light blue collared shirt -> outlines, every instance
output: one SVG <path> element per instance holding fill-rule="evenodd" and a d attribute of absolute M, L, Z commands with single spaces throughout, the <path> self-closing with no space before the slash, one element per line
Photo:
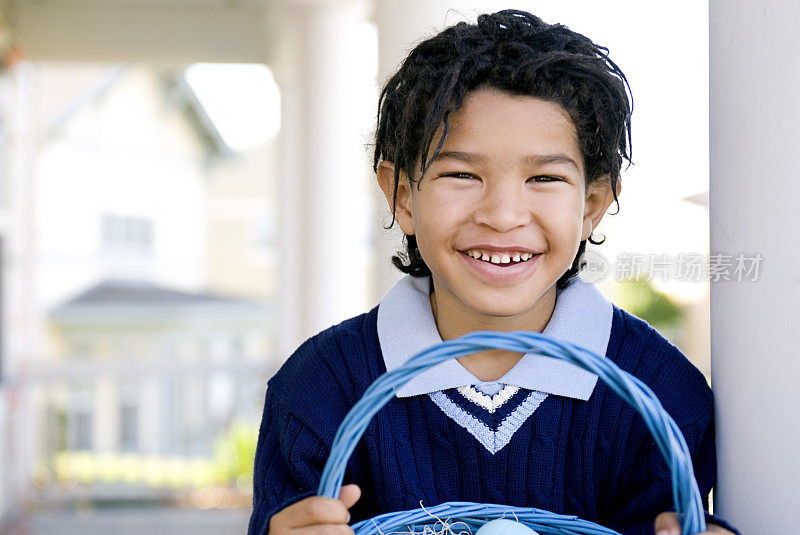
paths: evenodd
<path fill-rule="evenodd" d="M 596 375 L 566 361 L 536 354 L 525 354 L 522 359 L 498 381 L 482 382 L 454 359 L 438 364 L 415 377 L 396 392 L 397 397 L 408 397 L 471 385 L 487 395 L 493 395 L 505 385 L 510 385 L 555 395 L 584 400 L 589 398 L 598 379 Z M 392 287 L 379 304 L 377 323 L 379 341 L 387 372 L 395 369 L 417 353 L 442 341 L 434 320 L 429 297 L 430 277 L 417 278 L 406 275 Z M 577 345 L 604 356 L 609 342 L 613 315 L 613 304 L 593 285 L 575 277 L 567 288 L 558 291 L 554 311 L 543 333 Z"/>

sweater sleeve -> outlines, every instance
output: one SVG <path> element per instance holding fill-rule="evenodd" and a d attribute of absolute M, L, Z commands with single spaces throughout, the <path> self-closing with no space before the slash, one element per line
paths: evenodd
<path fill-rule="evenodd" d="M 615 322 L 607 354 L 615 363 L 648 385 L 680 428 L 691 456 L 695 476 L 704 506 L 708 509 L 708 496 L 716 481 L 716 454 L 713 395 L 705 378 L 680 351 L 643 320 L 615 307 Z M 642 418 L 615 396 L 600 396 L 599 414 L 605 419 L 602 428 L 610 431 L 600 439 L 603 466 L 595 483 L 599 522 L 626 535 L 653 535 L 655 517 L 663 512 L 674 511 L 671 476 L 667 464 Z M 736 532 L 722 520 L 707 514 L 706 521 Z"/>
<path fill-rule="evenodd" d="M 271 517 L 280 510 L 304 498 L 315 495 L 323 467 L 328 456 L 328 449 L 318 437 L 287 409 L 270 388 L 268 387 L 259 435 L 254 465 L 253 496 L 253 511 L 249 522 L 248 535 L 266 535 Z"/>
<path fill-rule="evenodd" d="M 671 477 L 668 467 L 661 453 L 650 434 L 646 431 L 645 437 L 629 473 L 630 478 L 625 495 L 616 500 L 616 507 L 604 524 L 626 535 L 653 535 L 655 517 L 662 512 L 675 510 L 673 501 Z M 705 509 L 708 510 L 708 497 L 716 478 L 715 439 L 713 413 L 710 411 L 699 419 L 681 428 L 692 458 L 693 468 Z M 706 512 L 706 524 L 717 524 L 736 533 L 735 529 L 724 521 Z"/>

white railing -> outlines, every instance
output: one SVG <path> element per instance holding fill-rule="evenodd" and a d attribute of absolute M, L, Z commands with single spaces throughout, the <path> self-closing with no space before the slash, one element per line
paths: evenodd
<path fill-rule="evenodd" d="M 219 457 L 219 440 L 243 441 L 240 435 L 257 432 L 267 379 L 277 369 L 277 364 L 240 357 L 236 362 L 208 363 L 189 363 L 78 359 L 61 360 L 28 367 L 24 375 L 13 378 L 20 402 L 16 412 L 30 417 L 12 419 L 5 399 L 0 405 L 0 506 L 8 507 L 8 468 L 19 462 L 8 458 L 10 437 L 19 434 L 31 448 L 26 453 L 26 469 L 13 470 L 26 480 L 16 487 L 28 489 L 27 495 L 34 500 L 62 499 L 79 494 L 89 499 L 114 499 L 119 496 L 145 497 L 206 486 L 229 486 L 232 480 L 218 474 L 226 465 Z M 135 406 L 135 446 L 123 445 L 124 407 Z M 246 491 L 251 481 L 236 481 L 236 486 Z M 245 455 L 253 455 L 244 444 Z M 130 385 L 136 385 L 132 399 Z M 18 423 L 12 433 L 13 420 Z"/>

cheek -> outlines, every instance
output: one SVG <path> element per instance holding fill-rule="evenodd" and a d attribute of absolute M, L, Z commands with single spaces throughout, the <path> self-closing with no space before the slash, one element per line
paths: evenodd
<path fill-rule="evenodd" d="M 457 203 L 451 195 L 436 194 L 437 192 L 432 191 L 427 195 L 418 197 L 414 203 L 414 220 L 421 232 L 425 232 L 434 235 L 441 234 L 461 222 L 467 212 L 463 203 Z"/>
<path fill-rule="evenodd" d="M 438 198 L 434 196 L 426 196 L 414 204 L 414 217 L 418 248 L 426 263 L 435 272 L 446 256 L 448 251 L 453 247 L 454 241 L 464 221 L 465 210 L 457 208 L 446 198 Z"/>
<path fill-rule="evenodd" d="M 581 197 L 564 195 L 540 199 L 537 205 L 537 218 L 541 226 L 547 230 L 548 234 L 562 238 L 562 239 L 580 237 L 583 221 L 584 202 Z"/>

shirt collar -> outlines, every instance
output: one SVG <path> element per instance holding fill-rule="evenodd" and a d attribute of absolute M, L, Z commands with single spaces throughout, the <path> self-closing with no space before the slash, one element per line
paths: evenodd
<path fill-rule="evenodd" d="M 442 341 L 436 326 L 429 300 L 430 277 L 413 277 L 407 274 L 392 287 L 379 304 L 377 322 L 378 337 L 387 372 L 395 369 L 419 352 Z M 578 345 L 600 355 L 605 355 L 610 337 L 614 307 L 595 286 L 575 276 L 567 288 L 558 291 L 554 311 L 544 330 L 544 334 Z M 589 398 L 598 379 L 597 375 L 563 360 L 536 354 L 527 354 L 497 382 L 556 395 L 585 400 Z M 453 358 L 437 365 L 414 377 L 397 391 L 397 397 L 407 397 L 470 385 L 485 385 Z"/>

